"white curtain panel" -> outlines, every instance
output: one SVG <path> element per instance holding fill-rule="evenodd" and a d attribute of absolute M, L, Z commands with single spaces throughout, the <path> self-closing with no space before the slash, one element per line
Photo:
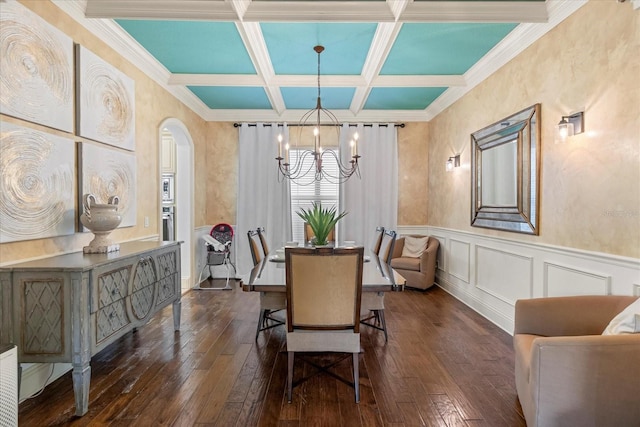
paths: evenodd
<path fill-rule="evenodd" d="M 394 124 L 390 123 L 386 125 L 380 124 L 351 126 L 343 124 L 340 136 L 340 143 L 343 148 L 341 156 L 344 164 L 350 159 L 351 153 L 349 147 L 349 142 L 357 130 L 359 137 L 358 142 L 359 166 L 361 174 L 361 178 L 354 176 L 340 186 L 340 209 L 347 211 L 348 215 L 339 222 L 338 231 L 340 241 L 354 241 L 358 244 L 362 244 L 367 249 L 372 247 L 375 230 L 376 226 L 383 226 L 387 229 L 397 230 L 398 180 L 397 141 L 397 132 Z"/>
<path fill-rule="evenodd" d="M 268 124 L 259 123 L 251 126 L 243 122 L 239 130 L 239 176 L 238 180 L 236 240 L 237 248 L 237 268 L 239 274 L 248 274 L 253 266 L 251 258 L 247 235 L 248 230 L 263 227 L 271 251 L 283 246 L 284 242 L 291 240 L 292 227 L 291 222 L 290 191 L 288 179 L 279 181 L 277 164 L 278 148 L 277 137 L 282 132 L 284 140 L 288 142 L 288 129 L 286 125 Z"/>

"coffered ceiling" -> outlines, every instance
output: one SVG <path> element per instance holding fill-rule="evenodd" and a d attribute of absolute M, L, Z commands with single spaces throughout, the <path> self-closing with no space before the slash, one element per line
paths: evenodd
<path fill-rule="evenodd" d="M 321 55 L 321 102 L 343 121 L 422 121 L 431 119 L 584 4 L 587 0 L 457 1 L 411 0 L 293 1 L 257 0 L 53 0 L 58 5 L 115 48 L 207 121 L 297 121 L 305 111 L 315 107 L 317 92 L 317 55 L 313 50 L 314 45 L 323 45 L 326 49 Z"/>

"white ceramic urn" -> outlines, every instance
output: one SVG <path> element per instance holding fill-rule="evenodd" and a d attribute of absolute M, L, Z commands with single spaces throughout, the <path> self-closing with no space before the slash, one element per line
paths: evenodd
<path fill-rule="evenodd" d="M 83 207 L 84 211 L 80 218 L 81 223 L 93 233 L 95 237 L 89 244 L 83 248 L 83 253 L 105 253 L 118 251 L 120 247 L 119 244 L 114 244 L 108 236 L 116 228 L 117 228 L 122 220 L 122 216 L 118 211 L 118 206 L 119 200 L 118 196 L 111 196 L 106 204 L 97 204 L 94 194 L 85 194 L 83 197 Z"/>

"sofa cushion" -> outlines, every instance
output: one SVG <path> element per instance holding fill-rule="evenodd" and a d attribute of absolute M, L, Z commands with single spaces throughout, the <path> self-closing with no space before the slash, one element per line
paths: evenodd
<path fill-rule="evenodd" d="M 406 257 L 419 258 L 423 254 L 426 249 L 428 242 L 429 236 L 420 237 L 408 236 L 404 236 L 404 244 L 401 257 Z"/>
<path fill-rule="evenodd" d="M 640 333 L 640 298 L 639 298 L 614 317 L 605 329 L 602 335 L 611 335 L 633 333 Z"/>
<path fill-rule="evenodd" d="M 417 271 L 420 271 L 420 258 L 399 257 L 391 259 L 391 264 L 392 268 L 397 269 Z"/>

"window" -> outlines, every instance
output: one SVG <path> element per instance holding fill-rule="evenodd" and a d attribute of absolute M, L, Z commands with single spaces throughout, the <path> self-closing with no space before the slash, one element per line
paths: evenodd
<path fill-rule="evenodd" d="M 311 208 L 313 202 L 321 202 L 324 207 L 330 207 L 335 206 L 339 212 L 339 185 L 336 183 L 330 183 L 324 180 L 317 182 L 311 182 L 312 178 L 307 183 L 303 181 L 299 184 L 295 182 L 290 182 L 291 194 L 291 204 L 293 240 L 299 242 L 304 242 L 304 221 L 295 213 L 302 208 L 307 209 Z M 336 176 L 338 167 L 334 156 L 325 156 L 323 159 L 323 167 L 332 175 Z M 290 163 L 295 165 L 298 160 L 298 156 L 302 153 L 303 149 L 292 149 L 290 152 Z M 313 167 L 313 160 L 311 156 L 307 156 L 305 163 L 302 165 L 303 171 Z"/>

